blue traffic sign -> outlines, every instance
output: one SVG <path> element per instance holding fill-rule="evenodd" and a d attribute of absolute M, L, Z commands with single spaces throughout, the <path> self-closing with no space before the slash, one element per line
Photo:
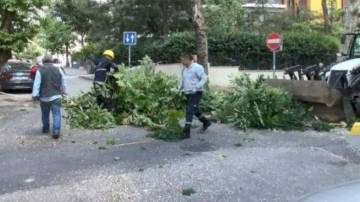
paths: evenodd
<path fill-rule="evenodd" d="M 126 45 L 132 46 L 137 44 L 137 33 L 135 32 L 124 32 L 123 35 L 123 44 Z"/>

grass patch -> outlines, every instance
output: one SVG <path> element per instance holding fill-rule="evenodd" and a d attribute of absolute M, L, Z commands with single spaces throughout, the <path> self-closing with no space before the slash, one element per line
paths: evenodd
<path fill-rule="evenodd" d="M 255 138 L 248 137 L 244 137 L 246 138 L 243 138 L 243 141 L 247 143 L 254 142 L 255 140 Z"/>
<path fill-rule="evenodd" d="M 316 131 L 323 131 L 328 132 L 332 130 L 333 128 L 334 130 L 334 126 L 330 125 L 329 123 L 323 122 L 315 122 L 312 124 L 312 128 Z"/>
<path fill-rule="evenodd" d="M 116 143 L 116 138 L 112 137 L 113 138 L 109 138 L 106 142 L 107 145 L 115 145 Z"/>

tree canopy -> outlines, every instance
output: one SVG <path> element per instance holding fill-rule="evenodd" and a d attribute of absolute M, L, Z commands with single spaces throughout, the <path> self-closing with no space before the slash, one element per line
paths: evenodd
<path fill-rule="evenodd" d="M 39 29 L 39 14 L 41 9 L 45 6 L 49 5 L 50 1 L 48 0 L 1 0 L 0 15 L 0 66 L 2 66 L 6 61 L 12 57 L 12 51 L 20 52 L 26 47 L 30 39 L 34 37 L 38 33 Z"/>
<path fill-rule="evenodd" d="M 68 48 L 72 41 L 77 40 L 84 47 L 89 44 L 100 49 L 107 47 L 116 47 L 121 45 L 123 31 L 136 31 L 142 39 L 163 39 L 180 32 L 187 32 L 200 33 L 195 22 L 193 10 L 195 0 L 86 0 L 0 0 L 0 65 L 10 58 L 12 52 L 20 53 L 37 34 L 41 40 L 40 45 L 52 52 L 62 52 Z M 262 33 L 272 31 L 287 31 L 296 30 L 304 32 L 325 32 L 335 36 L 342 32 L 343 22 L 346 30 L 358 23 L 357 14 L 359 0 L 348 0 L 347 11 L 328 10 L 329 14 L 325 16 L 324 20 L 315 19 L 309 11 L 303 10 L 295 14 L 291 8 L 287 13 L 269 15 L 265 9 L 255 10 L 252 14 L 267 15 L 261 23 L 252 23 L 249 19 L 254 17 L 247 14 L 251 11 L 243 8 L 242 4 L 246 0 L 201 0 L 199 10 L 204 18 L 202 33 L 211 32 L 236 32 L 240 31 Z M 254 0 L 253 2 L 260 4 L 268 2 L 267 0 Z M 334 0 L 322 0 L 323 6 Z M 291 0 L 292 4 L 296 1 Z M 345 18 L 342 17 L 345 12 Z"/>

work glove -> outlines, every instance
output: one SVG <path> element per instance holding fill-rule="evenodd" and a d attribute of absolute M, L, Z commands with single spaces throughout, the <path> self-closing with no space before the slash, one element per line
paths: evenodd
<path fill-rule="evenodd" d="M 198 91 L 196 89 L 192 89 L 190 93 L 190 94 L 194 94 Z"/>

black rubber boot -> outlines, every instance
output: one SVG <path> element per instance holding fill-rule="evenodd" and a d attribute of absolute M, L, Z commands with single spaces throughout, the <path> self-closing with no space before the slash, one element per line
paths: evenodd
<path fill-rule="evenodd" d="M 183 132 L 182 139 L 186 139 L 190 138 L 190 134 L 191 126 L 192 125 L 186 124 L 183 130 Z"/>
<path fill-rule="evenodd" d="M 53 133 L 52 138 L 54 139 L 58 139 L 60 136 L 60 132 L 56 131 L 54 132 Z"/>
<path fill-rule="evenodd" d="M 201 130 L 200 129 L 200 133 L 204 133 L 208 128 L 209 127 L 211 126 L 211 122 L 205 117 L 204 116 L 198 119 L 203 123 L 203 126 Z"/>

